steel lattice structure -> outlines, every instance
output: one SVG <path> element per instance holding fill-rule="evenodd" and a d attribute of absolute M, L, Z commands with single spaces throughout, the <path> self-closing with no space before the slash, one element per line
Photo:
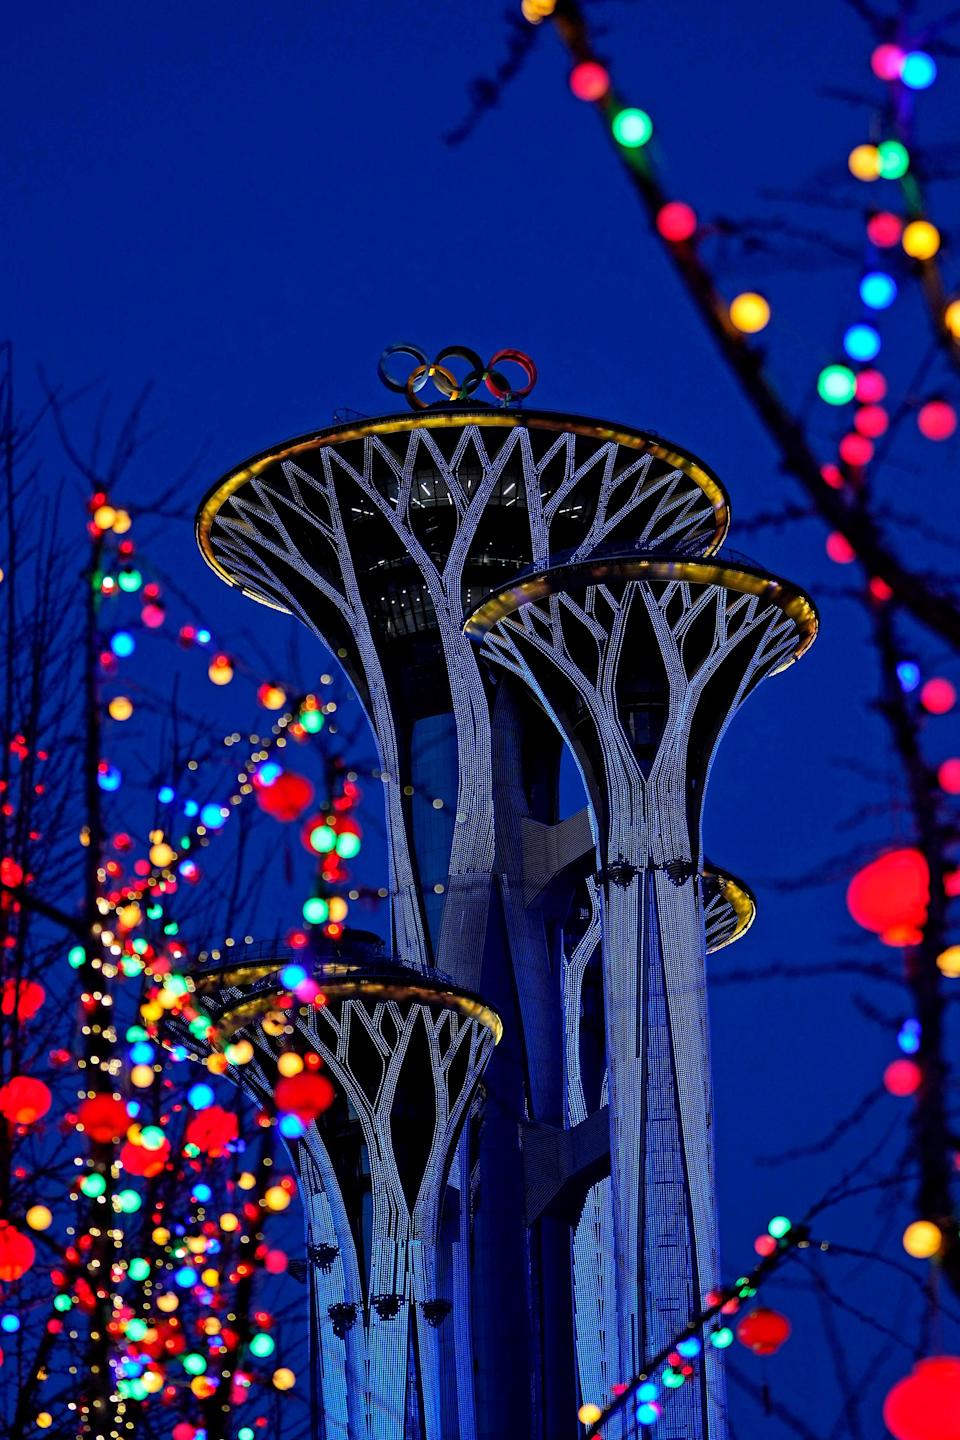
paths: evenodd
<path fill-rule="evenodd" d="M 249 596 L 301 618 L 336 654 L 362 700 L 379 748 L 388 828 L 392 953 L 424 978 L 443 971 L 502 1015 L 505 1035 L 491 1068 L 489 1094 L 461 1143 L 445 1187 L 431 1272 L 450 1275 L 451 1337 L 431 1384 L 456 1399 L 458 1440 L 492 1440 L 509 1431 L 547 1440 L 576 1435 L 576 1405 L 641 1361 L 645 1348 L 714 1275 L 715 1231 L 707 1123 L 709 1080 L 702 969 L 708 928 L 713 948 L 742 935 L 753 915 L 750 894 L 730 878 L 702 870 L 698 820 L 712 747 L 747 691 L 812 637 L 813 614 L 800 596 L 762 574 L 713 559 L 729 524 L 725 493 L 705 465 L 655 436 L 590 420 L 474 405 L 452 405 L 319 431 L 252 459 L 213 489 L 198 517 L 199 544 L 214 570 Z M 673 1260 L 652 1250 L 654 1176 L 646 1091 L 662 1100 L 671 1143 L 670 1195 L 691 1215 L 674 1236 Z M 722 1436 L 720 1385 L 708 1373 L 699 1407 L 682 1397 L 677 1410 L 686 1440 Z M 557 801 L 563 746 L 572 745 L 585 778 L 590 811 L 561 821 Z M 307 1173 L 311 1224 L 327 1211 L 321 1157 Z M 668 718 L 654 744 L 650 724 L 665 695 Z M 620 1338 L 598 1347 L 596 1316 Z M 424 802 L 424 792 L 445 797 L 441 811 Z M 679 1173 L 696 1156 L 704 1162 L 694 1175 Z M 656 1313 L 638 1297 L 659 1292 Z M 585 1024 L 584 1007 L 606 1019 Z"/>

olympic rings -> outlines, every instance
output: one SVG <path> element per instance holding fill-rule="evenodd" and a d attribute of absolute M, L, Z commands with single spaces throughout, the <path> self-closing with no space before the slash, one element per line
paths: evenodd
<path fill-rule="evenodd" d="M 411 407 L 419 410 L 429 408 L 431 404 L 454 403 L 471 397 L 481 384 L 504 406 L 515 404 L 530 394 L 538 379 L 535 363 L 523 352 L 510 348 L 498 350 L 486 366 L 475 351 L 466 346 L 456 345 L 444 347 L 431 362 L 419 347 L 402 341 L 386 347 L 378 362 L 378 376 L 389 391 L 405 395 Z M 415 362 L 405 380 L 392 372 L 388 363 L 394 356 L 405 356 Z M 515 365 L 521 370 L 524 384 L 514 385 L 498 366 Z M 469 367 L 463 379 L 458 379 L 447 361 L 462 361 Z M 441 398 L 433 401 L 420 397 L 429 380 Z"/>

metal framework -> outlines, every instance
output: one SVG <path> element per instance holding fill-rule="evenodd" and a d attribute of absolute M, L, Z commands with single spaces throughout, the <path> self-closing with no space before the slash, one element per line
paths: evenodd
<path fill-rule="evenodd" d="M 474 403 L 362 422 L 308 435 L 250 460 L 215 486 L 198 515 L 199 545 L 217 573 L 255 599 L 297 616 L 328 644 L 355 686 L 379 746 L 388 830 L 391 951 L 425 980 L 442 969 L 460 991 L 479 991 L 505 1021 L 487 1102 L 476 1109 L 436 1198 L 439 1217 L 431 1274 L 450 1274 L 452 1342 L 416 1383 L 457 1400 L 443 1437 L 490 1440 L 510 1432 L 545 1440 L 573 1437 L 577 1402 L 622 1377 L 706 1283 L 715 1263 L 703 961 L 707 934 L 713 949 L 742 935 L 752 919 L 752 897 L 728 876 L 700 874 L 699 812 L 712 747 L 749 688 L 812 639 L 814 616 L 803 598 L 766 576 L 714 558 L 728 527 L 726 495 L 705 465 L 655 436 L 587 419 L 487 408 Z M 720 1440 L 718 1387 L 710 1376 L 697 1402 L 682 1397 L 675 1410 L 684 1440 Z M 585 780 L 591 816 L 559 820 L 557 789 L 563 743 L 573 746 Z M 303 1170 L 312 1225 L 331 1225 L 334 1151 Z M 372 1225 L 390 1255 L 400 1242 L 387 1196 Z M 420 1392 L 417 1414 L 433 1414 L 434 1400 Z M 410 1440 L 428 1423 L 405 1416 Z M 405 1375 L 410 1365 L 396 1349 L 392 1361 Z M 590 964 L 602 932 L 602 966 Z"/>

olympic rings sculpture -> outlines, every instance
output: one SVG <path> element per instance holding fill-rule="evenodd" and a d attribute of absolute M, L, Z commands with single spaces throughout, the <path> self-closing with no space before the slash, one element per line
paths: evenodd
<path fill-rule="evenodd" d="M 537 381 L 537 369 L 531 358 L 519 350 L 508 348 L 497 351 L 485 366 L 478 353 L 468 347 L 456 345 L 444 347 L 431 362 L 419 347 L 406 343 L 395 343 L 384 350 L 378 363 L 378 376 L 387 389 L 395 393 L 405 394 L 412 409 L 427 409 L 433 404 L 454 403 L 467 399 L 483 384 L 501 404 L 507 406 L 515 404 L 530 394 Z M 389 363 L 395 356 L 404 356 L 413 361 L 413 367 L 405 379 L 390 372 Z M 508 364 L 518 366 L 526 382 L 517 387 L 496 367 Z M 470 368 L 463 379 L 458 379 L 447 362 L 462 361 Z M 435 401 L 420 397 L 429 381 L 440 395 Z"/>

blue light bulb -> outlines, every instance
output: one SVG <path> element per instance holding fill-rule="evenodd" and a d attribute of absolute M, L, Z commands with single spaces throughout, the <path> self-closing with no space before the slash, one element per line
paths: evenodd
<path fill-rule="evenodd" d="M 908 88 L 915 90 L 923 90 L 930 87 L 937 78 L 937 66 L 932 56 L 922 51 L 912 51 L 905 56 L 902 64 L 900 77 L 903 84 Z"/>
<path fill-rule="evenodd" d="M 850 326 L 845 333 L 843 342 L 845 351 L 850 359 L 860 362 L 872 361 L 879 353 L 881 346 L 880 335 L 872 325 L 861 322 Z"/>
<path fill-rule="evenodd" d="M 920 681 L 920 670 L 918 665 L 911 661 L 902 661 L 897 666 L 897 675 L 901 688 L 904 692 L 909 693 L 916 689 Z"/>
<path fill-rule="evenodd" d="M 860 295 L 863 302 L 867 307 L 876 310 L 884 310 L 893 304 L 898 292 L 896 283 L 892 276 L 880 271 L 874 271 L 864 275 L 860 284 Z"/>

